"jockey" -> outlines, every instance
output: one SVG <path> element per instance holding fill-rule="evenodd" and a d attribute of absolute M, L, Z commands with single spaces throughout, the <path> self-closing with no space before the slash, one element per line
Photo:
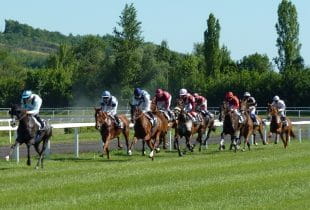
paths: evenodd
<path fill-rule="evenodd" d="M 155 96 L 153 100 L 156 105 L 157 106 L 159 110 L 164 111 L 164 113 L 167 117 L 169 121 L 173 116 L 170 110 L 171 101 L 171 97 L 170 93 L 159 88 L 159 89 L 156 90 L 156 92 Z"/>
<path fill-rule="evenodd" d="M 239 111 L 239 100 L 237 96 L 236 96 L 231 92 L 227 92 L 225 96 L 225 100 L 228 104 L 228 106 L 230 110 L 235 112 L 239 117 L 239 123 L 243 123 L 244 121 L 244 120 L 240 112 Z"/>
<path fill-rule="evenodd" d="M 193 95 L 195 99 L 195 103 L 196 109 L 197 112 L 201 112 L 204 116 L 209 116 L 211 118 L 213 117 L 211 113 L 207 110 L 207 100 L 206 98 L 202 96 L 197 93 L 194 93 Z"/>
<path fill-rule="evenodd" d="M 132 105 L 134 105 L 141 109 L 141 110 L 143 113 L 147 113 L 146 115 L 150 120 L 153 126 L 154 122 L 155 124 L 155 119 L 153 114 L 150 110 L 151 106 L 150 94 L 145 90 L 143 90 L 139 88 L 135 88 L 134 91 L 134 95 L 132 99 Z"/>
<path fill-rule="evenodd" d="M 117 115 L 118 99 L 117 101 L 116 97 L 112 96 L 110 92 L 106 90 L 102 93 L 101 106 L 102 111 L 106 112 L 115 122 L 117 127 L 121 127 L 121 123 Z"/>
<path fill-rule="evenodd" d="M 286 106 L 283 100 L 280 99 L 279 96 L 278 97 L 277 95 L 273 97 L 273 101 L 271 105 L 277 108 L 279 113 L 281 117 L 281 119 L 284 124 L 285 126 L 287 122 L 286 121 L 286 117 L 285 112 Z"/>
<path fill-rule="evenodd" d="M 42 104 L 42 100 L 41 97 L 36 94 L 32 93 L 32 91 L 30 90 L 26 90 L 22 92 L 21 107 L 27 111 L 27 114 L 29 114 L 33 116 L 40 124 L 40 126 L 39 130 L 43 130 L 45 129 L 45 125 L 41 118 L 39 116 L 40 109 Z"/>
<path fill-rule="evenodd" d="M 195 112 L 195 100 L 194 96 L 191 95 L 186 89 L 182 88 L 179 92 L 180 98 L 183 101 L 184 105 L 184 109 L 191 117 L 194 122 L 196 121 L 197 117 L 197 112 Z"/>
<path fill-rule="evenodd" d="M 259 122 L 256 117 L 256 108 L 257 104 L 255 99 L 249 92 L 245 92 L 244 95 L 243 101 L 245 101 L 245 102 L 249 108 L 250 114 L 250 116 L 253 121 L 254 125 L 259 125 Z"/>

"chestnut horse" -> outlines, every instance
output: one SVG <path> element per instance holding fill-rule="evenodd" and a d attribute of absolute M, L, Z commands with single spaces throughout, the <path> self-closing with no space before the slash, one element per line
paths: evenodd
<path fill-rule="evenodd" d="M 153 161 L 154 159 L 154 153 L 155 149 L 159 143 L 160 139 L 167 131 L 160 117 L 158 117 L 155 113 L 156 122 L 154 126 L 152 124 L 148 116 L 136 105 L 134 105 L 130 104 L 131 108 L 131 119 L 134 123 L 134 140 L 131 144 L 129 150 L 130 152 L 132 147 L 136 143 L 138 139 L 142 139 L 142 155 L 145 155 L 145 144 L 146 142 L 151 151 L 149 156 Z"/>
<path fill-rule="evenodd" d="M 118 127 L 116 126 L 112 117 L 105 112 L 100 109 L 102 108 L 95 108 L 95 120 L 96 124 L 95 125 L 96 129 L 100 131 L 101 136 L 103 144 L 103 149 L 102 156 L 106 153 L 108 159 L 110 159 L 109 152 L 109 145 L 110 141 L 116 138 L 118 139 L 118 146 L 121 147 L 119 140 L 119 137 L 121 133 L 122 133 L 125 139 L 127 148 L 127 154 L 131 155 L 130 154 L 129 147 L 129 121 L 125 115 L 118 115 L 119 119 L 122 123 L 122 127 Z"/>
<path fill-rule="evenodd" d="M 256 145 L 257 145 L 256 136 L 257 132 L 258 132 L 262 141 L 263 145 L 266 145 L 267 143 L 263 135 L 264 128 L 266 125 L 262 118 L 256 115 L 256 119 L 258 122 L 258 124 L 254 124 L 254 121 L 253 124 L 253 133 L 252 131 L 253 139 L 253 144 Z M 247 114 L 251 115 L 250 114 L 249 106 L 243 101 L 242 100 L 240 104 L 241 110 L 246 110 Z"/>
<path fill-rule="evenodd" d="M 231 143 L 230 148 L 231 150 L 233 146 L 234 148 L 235 153 L 237 149 L 237 144 L 239 140 L 240 132 L 242 125 L 243 124 L 239 123 L 239 117 L 237 113 L 235 113 L 235 111 L 230 110 L 227 103 L 225 102 L 224 102 L 220 105 L 219 110 L 220 110 L 219 121 L 223 121 L 223 130 L 221 134 L 221 140 L 219 148 L 220 150 L 224 150 L 225 149 L 224 140 L 225 135 L 229 134 L 231 137 Z"/>
<path fill-rule="evenodd" d="M 11 147 L 9 153 L 6 157 L 7 161 L 17 145 L 25 143 L 27 147 L 27 165 L 31 166 L 30 153 L 30 146 L 33 145 L 36 151 L 39 155 L 39 158 L 35 168 L 38 169 L 39 166 L 43 167 L 44 152 L 47 146 L 49 140 L 52 135 L 52 128 L 47 121 L 45 123 L 46 125 L 44 130 L 38 131 L 39 127 L 35 121 L 34 117 L 28 114 L 26 110 L 22 109 L 19 105 L 12 105 L 9 113 L 12 119 L 12 125 L 15 126 L 15 117 L 19 122 L 17 130 L 17 137 L 14 144 Z M 42 141 L 42 145 L 41 149 L 39 148 Z"/>
<path fill-rule="evenodd" d="M 252 133 L 253 135 L 254 129 L 253 120 L 251 119 L 246 102 L 247 101 L 241 101 L 240 106 L 240 111 L 242 115 L 243 113 L 244 119 L 245 117 L 243 125 L 240 130 L 240 134 L 239 138 L 240 140 L 242 136 L 244 139 L 244 145 L 242 151 L 245 151 L 245 143 L 247 146 L 249 151 L 250 149 L 250 144 L 249 139 L 251 135 Z"/>
<path fill-rule="evenodd" d="M 288 124 L 284 125 L 283 124 L 278 113 L 278 112 L 277 108 L 268 103 L 267 112 L 269 113 L 267 114 L 271 116 L 270 127 L 270 136 L 272 132 L 276 134 L 275 141 L 276 144 L 278 140 L 278 134 L 280 134 L 280 136 L 283 142 L 285 149 L 288 145 L 289 137 L 295 137 L 295 135 L 292 129 L 292 125 L 291 121 L 287 118 L 286 117 L 287 123 Z M 284 136 L 285 134 L 285 138 L 284 140 Z"/>

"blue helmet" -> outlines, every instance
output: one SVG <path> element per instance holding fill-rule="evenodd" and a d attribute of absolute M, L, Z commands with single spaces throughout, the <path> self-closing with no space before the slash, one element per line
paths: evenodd
<path fill-rule="evenodd" d="M 142 93 L 142 90 L 139 88 L 135 88 L 134 91 L 134 95 L 137 97 L 141 97 Z"/>
<path fill-rule="evenodd" d="M 110 98 L 111 97 L 111 93 L 109 91 L 105 90 L 102 94 L 102 97 L 105 98 Z"/>
<path fill-rule="evenodd" d="M 27 90 L 23 91 L 22 95 L 22 99 L 26 99 L 30 97 L 31 97 L 32 93 L 32 91 L 30 90 Z"/>

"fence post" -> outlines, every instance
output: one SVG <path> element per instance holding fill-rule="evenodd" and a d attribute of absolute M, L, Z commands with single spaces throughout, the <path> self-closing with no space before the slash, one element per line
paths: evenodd
<path fill-rule="evenodd" d="M 75 148 L 74 146 L 75 157 L 78 158 L 79 156 L 79 138 L 78 129 L 76 126 L 75 131 L 75 135 L 74 133 L 75 139 Z"/>

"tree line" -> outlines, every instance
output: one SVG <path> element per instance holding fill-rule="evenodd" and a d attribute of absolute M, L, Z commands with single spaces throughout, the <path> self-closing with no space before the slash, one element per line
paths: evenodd
<path fill-rule="evenodd" d="M 278 49 L 278 57 L 271 59 L 265 54 L 254 53 L 249 55 L 245 55 L 241 60 L 235 61 L 230 57 L 230 51 L 225 45 L 221 46 L 219 42 L 221 29 L 219 20 L 212 13 L 208 15 L 203 43 L 194 43 L 193 53 L 185 54 L 175 52 L 169 49 L 168 42 L 164 40 L 158 45 L 143 41 L 141 23 L 138 19 L 138 13 L 133 4 L 126 4 L 114 29 L 112 35 L 65 36 L 57 32 L 49 32 L 10 20 L 6 21 L 5 30 L 0 35 L 0 107 L 7 107 L 10 103 L 19 102 L 22 90 L 30 89 L 41 95 L 44 101 L 43 106 L 48 107 L 77 106 L 91 106 L 98 103 L 102 90 L 109 90 L 120 99 L 121 103 L 126 103 L 131 96 L 134 87 L 140 87 L 146 89 L 152 94 L 158 88 L 166 89 L 176 97 L 180 88 L 186 88 L 190 91 L 199 93 L 207 97 L 209 106 L 217 106 L 223 99 L 225 92 L 232 91 L 241 97 L 244 91 L 249 91 L 256 98 L 260 106 L 265 106 L 276 94 L 283 98 L 289 106 L 309 106 L 309 102 L 305 99 L 310 98 L 310 69 L 305 67 L 303 58 L 300 54 L 301 44 L 298 39 L 299 33 L 299 27 L 296 8 L 289 0 L 282 0 L 278 8 L 278 20 L 274 27 L 278 37 L 275 44 Z M 272 64 L 273 60 L 277 66 L 277 72 Z"/>

